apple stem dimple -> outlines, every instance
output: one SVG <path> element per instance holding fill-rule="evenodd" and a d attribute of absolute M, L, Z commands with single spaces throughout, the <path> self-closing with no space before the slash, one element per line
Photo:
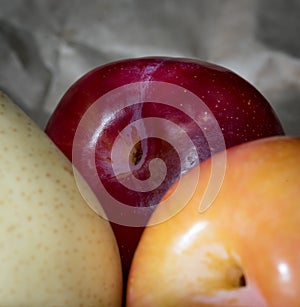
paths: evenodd
<path fill-rule="evenodd" d="M 133 148 L 130 155 L 130 162 L 134 164 L 132 165 L 137 165 L 141 160 L 143 155 L 143 151 L 141 141 L 140 141 L 136 143 Z"/>
<path fill-rule="evenodd" d="M 242 274 L 239 279 L 239 287 L 246 287 L 247 286 L 246 279 L 244 274 Z"/>

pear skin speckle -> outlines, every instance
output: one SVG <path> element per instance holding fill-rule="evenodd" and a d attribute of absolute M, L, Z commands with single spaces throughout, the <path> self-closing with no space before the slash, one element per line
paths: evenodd
<path fill-rule="evenodd" d="M 100 217 L 90 209 L 80 194 L 74 178 L 72 165 L 56 147 L 43 131 L 8 98 L 0 90 L 0 281 L 0 306 L 22 306 L 39 307 L 62 306 L 66 307 L 87 306 L 121 306 L 122 277 L 120 259 L 117 245 L 108 221 Z"/>

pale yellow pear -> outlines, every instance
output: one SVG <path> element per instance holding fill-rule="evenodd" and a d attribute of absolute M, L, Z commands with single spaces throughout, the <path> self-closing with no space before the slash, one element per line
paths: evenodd
<path fill-rule="evenodd" d="M 117 245 L 108 221 L 95 214 L 83 199 L 77 188 L 71 164 L 48 138 L 44 132 L 7 97 L 0 90 L 0 307 L 16 307 L 23 306 L 32 307 L 121 306 L 122 279 L 120 259 Z"/>

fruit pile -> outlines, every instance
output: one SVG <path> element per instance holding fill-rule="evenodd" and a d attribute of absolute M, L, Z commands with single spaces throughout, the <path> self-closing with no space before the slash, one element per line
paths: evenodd
<path fill-rule="evenodd" d="M 190 59 L 152 57 L 123 60 L 96 68 L 82 77 L 67 90 L 51 116 L 44 133 L 5 94 L 0 94 L 0 186 L 1 230 L 0 245 L 1 287 L 0 306 L 188 306 L 299 307 L 300 301 L 300 225 L 299 191 L 300 185 L 300 138 L 285 136 L 280 122 L 267 100 L 248 82 L 230 70 L 213 64 Z"/>

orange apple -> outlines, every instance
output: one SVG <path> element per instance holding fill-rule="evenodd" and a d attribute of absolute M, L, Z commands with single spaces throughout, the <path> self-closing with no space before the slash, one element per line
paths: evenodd
<path fill-rule="evenodd" d="M 180 206 L 186 201 L 185 206 L 174 216 L 163 222 L 146 228 L 134 257 L 128 282 L 127 306 L 173 306 L 197 306 L 282 307 L 300 307 L 300 138 L 282 137 L 267 138 L 239 145 L 227 150 L 226 172 L 219 192 L 209 207 L 203 213 L 199 210 L 202 199 L 211 176 L 211 158 L 184 175 L 182 179 L 187 185 L 198 176 L 196 189 L 189 199 L 180 195 L 174 200 L 169 196 L 176 190 L 176 184 L 171 188 L 151 218 L 152 222 L 164 215 L 171 206 Z M 218 153 L 216 161 L 222 157 Z"/>

